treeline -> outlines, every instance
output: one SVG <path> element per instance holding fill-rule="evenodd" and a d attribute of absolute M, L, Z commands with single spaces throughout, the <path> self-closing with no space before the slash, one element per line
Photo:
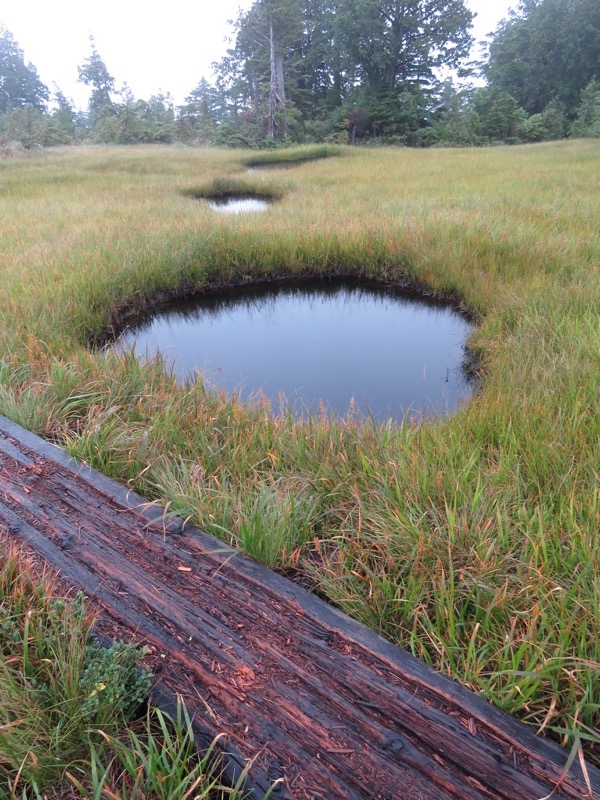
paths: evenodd
<path fill-rule="evenodd" d="M 488 40 L 485 56 L 477 63 L 470 61 L 473 45 L 471 30 L 473 15 L 461 0 L 257 0 L 235 20 L 230 49 L 214 67 L 214 83 L 202 79 L 180 106 L 167 93 L 137 100 L 126 84 L 119 89 L 91 39 L 91 54 L 79 68 L 79 80 L 91 88 L 88 109 L 78 111 L 56 86 L 52 93 L 40 80 L 34 65 L 25 63 L 22 52 L 9 31 L 0 24 L 0 143 L 29 148 L 86 141 L 103 143 L 180 142 L 187 144 L 261 147 L 294 142 L 323 142 L 428 146 L 460 146 L 543 141 L 571 136 L 600 136 L 600 3 L 596 0 L 523 0 Z M 486 85 L 477 87 L 468 79 L 485 76 Z"/>

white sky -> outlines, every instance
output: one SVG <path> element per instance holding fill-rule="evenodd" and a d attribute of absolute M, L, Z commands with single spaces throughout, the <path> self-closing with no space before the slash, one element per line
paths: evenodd
<path fill-rule="evenodd" d="M 93 34 L 98 52 L 119 87 L 126 81 L 136 97 L 147 98 L 161 90 L 172 94 L 176 103 L 181 103 L 203 76 L 211 79 L 211 63 L 224 55 L 226 44 L 223 39 L 230 31 L 227 20 L 236 17 L 238 8 L 248 8 L 253 0 L 169 0 L 165 3 L 151 0 L 0 0 L 0 20 L 13 35 L 24 53 L 26 61 L 34 64 L 43 82 L 52 90 L 54 83 L 80 107 L 86 107 L 89 90 L 77 81 L 77 68 L 90 54 L 89 34 Z M 492 31 L 517 0 L 467 0 L 467 5 L 478 14 L 475 23 L 474 34 L 477 41 Z"/>

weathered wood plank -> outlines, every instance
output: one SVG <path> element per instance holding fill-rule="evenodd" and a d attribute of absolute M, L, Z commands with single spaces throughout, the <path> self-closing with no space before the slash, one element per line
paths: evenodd
<path fill-rule="evenodd" d="M 225 731 L 230 776 L 238 775 L 247 759 L 254 758 L 249 787 L 258 798 L 274 778 L 286 779 L 275 796 L 295 798 L 419 798 L 423 800 L 537 800 L 549 794 L 560 780 L 567 754 L 554 743 L 534 736 L 529 729 L 297 586 L 178 519 L 164 517 L 160 508 L 80 463 L 7 420 L 0 418 L 0 528 L 11 538 L 25 541 L 69 582 L 84 589 L 110 623 L 132 631 L 155 651 L 159 670 L 154 696 L 164 707 L 173 706 L 176 694 L 181 694 L 195 715 L 195 728 L 203 745 Z M 587 796 L 579 765 L 574 765 L 553 796 L 559 800 Z M 594 790 L 600 798 L 600 772 L 589 769 Z"/>

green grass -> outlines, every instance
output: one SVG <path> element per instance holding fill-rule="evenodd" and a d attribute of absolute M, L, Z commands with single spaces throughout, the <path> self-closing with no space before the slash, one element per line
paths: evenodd
<path fill-rule="evenodd" d="M 580 737 L 588 760 L 600 764 L 598 713 L 600 701 L 600 391 L 600 243 L 599 142 L 589 140 L 483 150 L 344 150 L 343 157 L 312 161 L 296 171 L 244 174 L 248 153 L 159 148 L 80 148 L 0 162 L 1 275 L 5 291 L 0 299 L 0 412 L 56 441 L 99 468 L 273 566 L 304 570 L 333 602 L 425 661 L 569 746 Z M 469 343 L 482 369 L 481 392 L 454 417 L 395 427 L 351 420 L 273 418 L 263 406 L 243 407 L 199 384 L 179 387 L 158 360 L 147 365 L 87 348 L 89 342 L 163 297 L 277 275 L 317 276 L 344 273 L 421 286 L 439 296 L 460 300 L 480 322 Z M 220 181 L 241 183 L 282 198 L 264 215 L 219 216 L 184 194 Z"/>
<path fill-rule="evenodd" d="M 198 800 L 242 800 L 244 773 L 235 788 L 226 788 L 219 777 L 220 762 L 215 750 L 217 742 L 204 755 L 195 753 L 193 727 L 184 706 L 178 705 L 174 719 L 154 708 L 137 721 L 131 719 L 146 699 L 151 675 L 138 665 L 144 653 L 133 645 L 119 642 L 104 650 L 91 636 L 93 618 L 87 613 L 83 596 L 62 599 L 47 574 L 34 581 L 17 553 L 1 543 L 0 550 L 0 797 L 8 800 L 31 799 L 129 800 L 134 797 L 146 800 L 181 800 L 186 797 Z"/>

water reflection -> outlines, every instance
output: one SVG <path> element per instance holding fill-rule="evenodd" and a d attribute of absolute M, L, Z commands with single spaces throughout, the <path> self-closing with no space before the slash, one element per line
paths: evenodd
<path fill-rule="evenodd" d="M 249 197 L 224 197 L 222 198 L 213 198 L 208 201 L 209 207 L 216 211 L 229 214 L 236 214 L 250 212 L 266 211 L 269 207 L 269 201 L 263 198 Z"/>
<path fill-rule="evenodd" d="M 181 383 L 201 372 L 208 383 L 238 394 L 244 402 L 258 393 L 264 393 L 278 412 L 284 397 L 296 413 L 325 406 L 339 415 L 352 412 L 373 416 L 376 420 L 452 412 L 472 394 L 463 369 L 464 343 L 472 326 L 461 316 L 448 307 L 370 284 L 344 280 L 265 285 L 233 289 L 174 303 L 149 315 L 144 321 L 126 330 L 114 347 L 120 351 L 132 347 L 140 357 L 161 352 Z"/>

